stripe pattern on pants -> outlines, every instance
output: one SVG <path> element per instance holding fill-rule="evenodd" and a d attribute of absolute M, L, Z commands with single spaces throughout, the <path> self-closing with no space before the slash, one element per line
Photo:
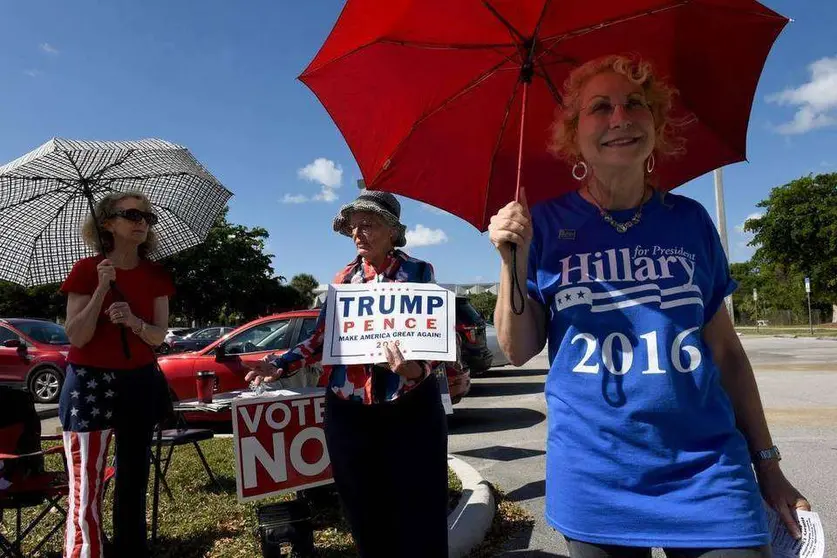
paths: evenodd
<path fill-rule="evenodd" d="M 68 514 L 66 528 L 64 558 L 101 558 L 103 551 L 101 520 L 101 505 L 104 475 L 112 429 L 84 432 L 63 431 L 63 438 L 69 473 Z"/>

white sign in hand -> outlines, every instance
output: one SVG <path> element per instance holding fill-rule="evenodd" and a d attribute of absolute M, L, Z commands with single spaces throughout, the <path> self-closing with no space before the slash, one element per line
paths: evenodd
<path fill-rule="evenodd" d="M 322 364 L 372 364 L 386 362 L 385 344 L 395 343 L 407 360 L 456 361 L 455 314 L 455 294 L 433 283 L 386 283 L 344 284 L 329 285 L 327 299 L 325 335 Z"/>
<path fill-rule="evenodd" d="M 776 511 L 772 509 L 769 505 L 765 504 L 767 511 L 773 558 L 824 558 L 825 543 L 822 523 L 817 513 L 797 510 L 802 537 L 798 540 L 793 538 L 790 534 Z"/>

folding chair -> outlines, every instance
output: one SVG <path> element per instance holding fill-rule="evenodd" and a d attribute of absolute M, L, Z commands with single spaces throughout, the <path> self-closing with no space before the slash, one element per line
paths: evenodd
<path fill-rule="evenodd" d="M 67 511 L 61 500 L 69 493 L 67 466 L 63 445 L 59 444 L 46 450 L 41 450 L 41 441 L 62 441 L 62 435 L 40 436 L 40 423 L 30 395 L 4 390 L 4 406 L 12 407 L 11 414 L 3 417 L 6 424 L 0 427 L 0 514 L 0 523 L 5 523 L 5 511 L 14 511 L 14 533 L 0 534 L 0 558 L 23 558 L 35 554 L 58 532 L 65 526 Z M 57 515 L 57 521 L 27 554 L 22 553 L 23 544 L 37 526 L 51 515 Z M 44 457 L 51 454 L 61 454 L 63 471 L 47 471 L 44 467 Z M 39 508 L 38 514 L 24 525 L 23 511 L 32 508 Z M 106 467 L 104 477 L 106 484 L 115 475 L 114 467 Z"/>

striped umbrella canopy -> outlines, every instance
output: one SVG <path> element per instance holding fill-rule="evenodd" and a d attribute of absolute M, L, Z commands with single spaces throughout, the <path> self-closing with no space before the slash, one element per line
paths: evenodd
<path fill-rule="evenodd" d="M 159 220 L 155 228 L 159 241 L 157 249 L 149 255 L 153 259 L 160 259 L 201 243 L 232 194 L 182 146 L 158 139 L 147 139 L 136 141 L 78 141 L 56 138 L 0 168 L 0 279 L 27 286 L 58 282 L 66 277 L 76 260 L 96 253 L 80 237 L 81 226 L 97 202 L 108 193 L 138 191 L 148 197 Z"/>

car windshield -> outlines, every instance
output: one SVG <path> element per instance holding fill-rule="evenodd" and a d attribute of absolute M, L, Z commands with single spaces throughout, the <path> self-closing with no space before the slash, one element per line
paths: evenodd
<path fill-rule="evenodd" d="M 64 345 L 69 344 L 69 340 L 63 327 L 57 324 L 51 322 L 29 321 L 10 321 L 11 324 L 27 336 L 36 341 L 42 343 L 54 345 Z"/>

